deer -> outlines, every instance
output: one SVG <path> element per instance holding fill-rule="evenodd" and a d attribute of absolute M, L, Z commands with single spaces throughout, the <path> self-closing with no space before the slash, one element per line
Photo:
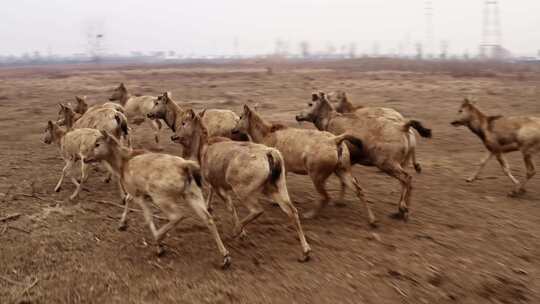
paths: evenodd
<path fill-rule="evenodd" d="M 201 167 L 203 179 L 210 187 L 207 205 L 209 209 L 214 192 L 226 203 L 234 222 L 234 236 L 246 235 L 244 228 L 262 214 L 264 210 L 258 201 L 259 196 L 264 195 L 274 200 L 288 217 L 296 229 L 302 250 L 301 262 L 309 260 L 311 249 L 306 240 L 299 218 L 297 210 L 291 201 L 287 189 L 284 162 L 282 155 L 277 149 L 250 142 L 239 142 L 223 137 L 210 137 L 203 120 L 204 112 L 197 114 L 191 109 L 185 113 L 181 126 L 171 138 L 175 142 L 182 144 L 189 153 L 190 159 L 197 160 Z M 232 198 L 233 194 L 249 210 L 249 214 L 243 219 L 239 220 Z"/>
<path fill-rule="evenodd" d="M 74 112 L 80 115 L 81 116 L 87 112 L 102 108 L 110 108 L 122 113 L 125 114 L 125 110 L 123 106 L 117 103 L 111 102 L 106 102 L 102 104 L 95 104 L 91 106 L 88 105 L 87 100 L 87 96 L 77 96 L 79 95 L 75 96 L 76 104 L 74 108 L 73 107 Z"/>
<path fill-rule="evenodd" d="M 59 149 L 61 157 L 65 161 L 65 165 L 63 169 L 59 180 L 54 189 L 55 192 L 60 192 L 65 176 L 69 175 L 76 188 L 72 195 L 68 198 L 73 201 L 79 194 L 82 188 L 83 183 L 87 180 L 88 175 L 87 168 L 85 161 L 96 142 L 102 136 L 98 130 L 89 128 L 84 128 L 72 130 L 60 126 L 56 123 L 49 120 L 46 127 L 44 137 L 44 143 L 57 145 Z M 79 181 L 71 175 L 73 167 L 79 160 L 81 163 L 81 177 Z"/>
<path fill-rule="evenodd" d="M 148 120 L 147 115 L 154 105 L 155 96 L 134 96 L 129 93 L 124 83 L 120 83 L 118 87 L 115 88 L 108 101 L 117 101 L 124 107 L 126 115 L 131 125 L 140 125 Z M 162 127 L 161 122 L 157 119 L 150 119 L 149 121 L 154 133 L 154 141 L 158 146 L 160 141 L 159 137 L 159 133 Z"/>
<path fill-rule="evenodd" d="M 109 107 L 97 108 L 91 111 L 88 111 L 83 114 L 76 113 L 69 105 L 59 104 L 59 110 L 58 114 L 59 118 L 68 129 L 87 128 L 92 128 L 106 131 L 112 134 L 118 138 L 127 141 L 129 146 L 129 130 L 127 118 L 123 113 Z"/>
<path fill-rule="evenodd" d="M 369 118 L 382 118 L 397 122 L 403 123 L 407 122 L 403 115 L 394 109 L 383 107 L 367 107 L 360 105 L 354 105 L 350 102 L 346 92 L 339 90 L 327 94 L 327 97 L 330 102 L 335 104 L 334 108 L 339 113 L 354 113 L 362 119 Z M 413 129 L 416 129 L 420 136 L 430 138 L 432 133 L 422 125 L 422 123 L 416 120 L 411 120 L 411 128 L 409 131 L 409 142 L 410 146 L 409 151 L 409 159 L 417 173 L 421 173 L 422 169 L 421 165 L 416 158 L 416 148 L 417 140 Z"/>
<path fill-rule="evenodd" d="M 360 119 L 356 114 L 345 114 L 337 113 L 328 100 L 324 92 L 312 94 L 312 99 L 308 104 L 308 109 L 303 111 L 295 117 L 298 122 L 307 121 L 314 123 L 318 130 L 328 131 L 336 135 L 345 134 L 350 134 L 361 140 L 363 144 L 361 147 L 349 145 L 351 160 L 351 164 L 361 164 L 367 166 L 375 166 L 388 175 L 398 180 L 402 187 L 401 195 L 397 214 L 393 214 L 393 218 L 407 220 L 409 216 L 412 188 L 412 176 L 404 168 L 409 159 L 410 140 L 409 131 L 415 121 L 397 122 L 378 118 Z M 431 134 L 431 130 L 425 129 L 422 133 Z"/>
<path fill-rule="evenodd" d="M 231 134 L 239 118 L 237 114 L 230 110 L 214 109 L 206 109 L 200 113 L 202 113 L 201 119 L 202 118 L 210 137 L 214 137 L 218 136 L 225 137 L 241 141 L 246 141 L 247 137 L 243 134 Z M 169 128 L 174 132 L 180 128 L 179 121 L 183 120 L 183 116 L 188 110 L 180 107 L 177 102 L 173 100 L 171 92 L 164 92 L 155 99 L 153 107 L 146 116 L 152 119 L 162 119 Z"/>
<path fill-rule="evenodd" d="M 116 138 L 102 129 L 101 136 L 84 161 L 88 163 L 99 161 L 107 162 L 120 180 L 127 193 L 124 199 L 124 210 L 120 222 L 119 229 L 124 231 L 127 227 L 127 216 L 130 202 L 133 201 L 141 207 L 146 224 L 148 225 L 156 243 L 158 255 L 163 255 L 165 251 L 163 240 L 167 233 L 177 226 L 186 216 L 181 205 L 186 203 L 198 217 L 205 223 L 212 235 L 223 258 L 222 268 L 230 267 L 231 259 L 229 253 L 222 241 L 212 215 L 208 212 L 201 189 L 201 174 L 199 165 L 195 162 L 173 155 L 134 150 L 121 144 Z M 154 223 L 152 214 L 149 199 L 166 215 L 168 222 L 158 229 Z"/>
<path fill-rule="evenodd" d="M 343 141 L 348 142 L 360 149 L 363 145 L 362 141 L 354 136 L 348 134 L 334 135 L 328 132 L 316 130 L 301 129 L 288 127 L 281 124 L 273 124 L 266 121 L 254 110 L 247 105 L 244 105 L 243 111 L 234 132 L 246 132 L 254 142 L 263 144 L 278 149 L 283 155 L 287 172 L 309 176 L 316 190 L 321 197 L 315 208 L 303 214 L 304 218 L 314 218 L 327 204 L 330 199 L 325 186 L 328 179 L 333 173 L 339 178 L 342 186 L 341 201 L 343 201 L 345 187 L 352 189 L 355 193 L 359 201 L 365 205 L 369 224 L 373 227 L 377 226 L 377 221 L 370 207 L 358 182 L 351 172 L 349 150 Z"/>
<path fill-rule="evenodd" d="M 465 181 L 470 182 L 475 181 L 489 160 L 495 157 L 502 168 L 505 175 L 511 180 L 514 185 L 514 189 L 508 194 L 511 196 L 518 196 L 526 192 L 525 186 L 536 173 L 535 167 L 532 156 L 540 151 L 540 117 L 526 116 L 504 116 L 500 115 L 490 116 L 483 113 L 469 98 L 465 98 L 458 110 L 458 117 L 450 124 L 456 127 L 465 126 L 481 140 L 487 150 L 486 156 L 481 160 L 478 169 Z M 510 167 L 503 154 L 519 150 L 522 154 L 526 169 L 526 177 L 522 183 L 514 177 L 511 172 Z"/>
<path fill-rule="evenodd" d="M 60 109 L 58 114 L 68 130 L 83 128 L 91 128 L 106 131 L 114 135 L 117 139 L 121 139 L 126 142 L 128 146 L 132 146 L 131 138 L 129 135 L 129 129 L 125 115 L 111 108 L 101 108 L 90 111 L 88 111 L 75 121 L 77 115 L 70 106 L 61 104 L 59 104 Z M 104 180 L 105 183 L 109 183 L 112 178 L 112 173 L 110 168 L 104 163 L 108 173 Z M 117 184 L 122 197 L 126 194 L 120 182 Z"/>

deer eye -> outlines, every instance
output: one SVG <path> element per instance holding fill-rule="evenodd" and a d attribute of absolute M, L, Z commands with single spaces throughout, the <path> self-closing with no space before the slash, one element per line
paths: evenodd
<path fill-rule="evenodd" d="M 313 103 L 309 102 L 308 105 L 310 107 L 314 106 L 313 105 Z"/>
<path fill-rule="evenodd" d="M 95 146 L 96 148 L 100 146 L 100 143 L 96 143 Z"/>

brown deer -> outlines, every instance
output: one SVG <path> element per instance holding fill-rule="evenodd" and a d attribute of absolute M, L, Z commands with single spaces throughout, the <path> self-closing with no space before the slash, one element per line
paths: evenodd
<path fill-rule="evenodd" d="M 247 133 L 254 142 L 277 148 L 283 155 L 287 172 L 304 175 L 309 175 L 317 191 L 321 197 L 317 207 L 303 215 L 308 218 L 314 217 L 328 202 L 330 198 L 326 190 L 326 182 L 330 175 L 334 174 L 340 179 L 342 187 L 341 199 L 343 199 L 345 186 L 353 190 L 361 202 L 365 205 L 369 222 L 371 226 L 376 226 L 376 219 L 371 210 L 369 204 L 365 199 L 363 191 L 356 179 L 351 172 L 349 150 L 343 141 L 349 142 L 360 149 L 363 145 L 362 141 L 348 134 L 336 136 L 328 132 L 314 130 L 291 128 L 281 125 L 268 123 L 257 113 L 248 106 L 244 104 L 244 110 L 235 130 Z"/>
<path fill-rule="evenodd" d="M 91 106 L 88 105 L 86 96 L 75 96 L 76 101 L 76 105 L 73 109 L 75 113 L 82 115 L 89 111 L 102 108 L 110 108 L 122 113 L 125 113 L 125 110 L 123 106 L 117 103 L 112 102 L 108 102 L 101 104 L 95 104 Z"/>
<path fill-rule="evenodd" d="M 114 89 L 113 93 L 109 99 L 109 101 L 117 101 L 124 107 L 126 115 L 130 124 L 136 125 L 140 125 L 146 121 L 150 121 L 150 125 L 154 132 L 154 139 L 156 144 L 159 145 L 159 133 L 162 127 L 161 122 L 157 119 L 148 120 L 147 115 L 154 105 L 155 96 L 134 96 L 129 93 L 124 83 L 120 83 L 120 85 Z"/>
<path fill-rule="evenodd" d="M 45 131 L 44 140 L 45 144 L 56 144 L 60 150 L 60 154 L 65 162 L 60 179 L 54 189 L 55 192 L 59 192 L 61 188 L 64 179 L 66 175 L 69 175 L 76 189 L 68 199 L 73 200 L 79 195 L 83 184 L 87 179 L 88 175 L 87 168 L 85 161 L 90 152 L 95 146 L 97 139 L 101 137 L 101 133 L 97 129 L 85 128 L 70 130 L 59 126 L 55 123 L 49 120 Z M 77 161 L 81 161 L 81 177 L 79 181 L 72 176 L 72 170 Z"/>
<path fill-rule="evenodd" d="M 203 118 L 189 109 L 184 116 L 181 128 L 177 129 L 175 135 L 170 139 L 183 145 L 192 159 L 196 159 L 200 163 L 204 181 L 210 185 L 210 192 L 207 205 L 209 206 L 214 193 L 227 203 L 228 207 L 232 214 L 234 222 L 234 235 L 245 234 L 244 227 L 262 214 L 264 210 L 258 202 L 258 197 L 262 195 L 268 196 L 278 203 L 281 208 L 287 215 L 297 230 L 302 249 L 302 256 L 300 261 L 308 261 L 311 249 L 305 238 L 299 218 L 297 210 L 292 203 L 287 190 L 284 161 L 280 152 L 276 149 L 250 142 L 238 142 L 222 137 L 210 137 L 203 122 Z M 239 221 L 234 204 L 231 198 L 231 194 L 235 195 L 242 204 L 248 208 L 249 214 L 243 219 Z"/>
<path fill-rule="evenodd" d="M 356 114 L 340 114 L 335 111 L 323 92 L 316 94 L 312 94 L 312 101 L 308 103 L 309 109 L 296 116 L 296 121 L 309 121 L 314 123 L 317 129 L 328 131 L 337 135 L 347 133 L 351 134 L 360 139 L 363 143 L 362 147 L 349 145 L 352 164 L 360 164 L 368 166 L 375 166 L 387 174 L 397 179 L 401 183 L 402 189 L 398 212 L 393 217 L 408 220 L 412 189 L 412 176 L 404 170 L 404 166 L 408 162 L 411 148 L 409 133 L 410 128 L 415 124 L 412 120 L 403 123 L 375 117 L 368 119 L 360 119 Z M 423 132 L 427 135 L 432 131 L 426 128 Z"/>
<path fill-rule="evenodd" d="M 121 145 L 115 137 L 101 130 L 103 136 L 98 140 L 85 162 L 106 161 L 119 178 L 127 193 L 124 212 L 121 219 L 120 228 L 125 229 L 129 202 L 133 200 L 141 207 L 146 222 L 149 227 L 156 242 L 159 256 L 165 252 L 162 241 L 166 234 L 178 225 L 185 216 L 185 210 L 180 203 L 187 203 L 198 217 L 205 222 L 213 237 L 223 258 L 222 268 L 227 268 L 230 264 L 229 251 L 225 248 L 211 214 L 207 211 L 206 204 L 202 195 L 200 169 L 197 163 L 173 155 L 136 151 Z M 157 230 L 153 219 L 149 199 L 167 216 L 169 222 Z"/>
<path fill-rule="evenodd" d="M 339 113 L 354 113 L 361 119 L 382 118 L 397 122 L 406 123 L 407 121 L 403 116 L 403 115 L 394 109 L 382 107 L 367 107 L 360 105 L 354 105 L 350 102 L 346 92 L 340 90 L 329 93 L 327 97 L 329 101 L 335 103 L 335 110 Z M 412 127 L 409 131 L 409 142 L 410 146 L 409 151 L 409 157 L 410 161 L 413 165 L 416 172 L 421 173 L 422 169 L 420 164 L 416 158 L 416 144 L 417 140 Z M 423 137 L 431 138 L 431 132 L 422 125 L 419 121 L 413 120 L 410 125 Z"/>
<path fill-rule="evenodd" d="M 248 140 L 245 136 L 233 134 L 232 131 L 236 125 L 239 118 L 237 114 L 230 110 L 214 109 L 208 109 L 201 112 L 201 116 L 206 127 L 210 137 L 220 136 L 243 141 Z M 178 123 L 182 120 L 182 116 L 187 113 L 187 109 L 182 108 L 173 100 L 170 92 L 165 92 L 154 101 L 154 105 L 147 115 L 149 118 L 156 119 L 163 119 L 167 125 L 174 132 L 182 126 Z"/>
<path fill-rule="evenodd" d="M 468 182 L 472 182 L 478 178 L 478 176 L 488 161 L 495 155 L 504 172 L 511 180 L 515 186 L 510 195 L 513 196 L 521 194 L 525 192 L 525 185 L 536 173 L 532 157 L 536 153 L 540 152 L 540 117 L 524 116 L 488 116 L 481 111 L 466 97 L 458 110 L 459 117 L 451 123 L 454 126 L 465 126 L 481 139 L 488 152 L 485 158 L 482 159 L 478 168 L 472 176 L 466 179 Z M 521 183 L 512 175 L 509 165 L 503 154 L 514 151 L 521 151 L 526 168 L 526 179 Z"/>

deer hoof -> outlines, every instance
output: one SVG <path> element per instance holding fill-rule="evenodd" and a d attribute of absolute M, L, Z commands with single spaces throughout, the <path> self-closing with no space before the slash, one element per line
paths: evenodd
<path fill-rule="evenodd" d="M 307 250 L 307 251 L 302 254 L 302 255 L 298 260 L 298 262 L 303 263 L 310 261 L 311 257 L 310 256 L 311 250 Z"/>
<path fill-rule="evenodd" d="M 315 210 L 310 210 L 310 211 L 303 213 L 302 216 L 304 219 L 312 219 L 316 217 L 317 213 L 317 211 Z"/>
<path fill-rule="evenodd" d="M 466 182 L 471 183 L 476 179 L 474 177 L 470 177 L 466 179 Z"/>
<path fill-rule="evenodd" d="M 224 270 L 229 268 L 231 264 L 231 257 L 227 254 L 228 255 L 224 256 L 223 262 L 221 266 L 222 269 Z"/>
<path fill-rule="evenodd" d="M 125 222 L 121 222 L 118 227 L 118 230 L 121 231 L 126 231 L 128 227 L 128 224 Z"/>
<path fill-rule="evenodd" d="M 347 203 L 346 203 L 341 200 L 340 201 L 336 201 L 334 202 L 334 206 L 339 208 L 344 207 L 348 206 L 347 205 Z"/>
<path fill-rule="evenodd" d="M 526 190 L 523 188 L 519 188 L 519 189 L 511 191 L 508 195 L 510 197 L 518 197 L 526 193 Z"/>
<path fill-rule="evenodd" d="M 158 244 L 157 249 L 157 255 L 158 257 L 162 257 L 166 252 L 165 248 L 162 244 Z"/>
<path fill-rule="evenodd" d="M 422 172 L 422 168 L 420 164 L 419 163 L 415 163 L 414 166 L 414 168 L 417 173 L 421 173 Z"/>
<path fill-rule="evenodd" d="M 377 228 L 378 228 L 379 224 L 377 220 L 372 220 L 374 221 L 370 221 L 369 226 L 370 224 L 370 227 L 374 229 Z"/>
<path fill-rule="evenodd" d="M 58 187 L 53 190 L 56 192 L 60 192 L 61 191 L 61 187 Z"/>

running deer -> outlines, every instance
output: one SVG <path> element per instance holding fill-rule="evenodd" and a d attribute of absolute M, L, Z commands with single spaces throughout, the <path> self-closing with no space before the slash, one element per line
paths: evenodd
<path fill-rule="evenodd" d="M 102 108 L 110 108 L 122 113 L 125 113 L 125 110 L 123 106 L 117 103 L 112 102 L 108 102 L 101 104 L 97 104 L 90 106 L 88 105 L 86 96 L 75 96 L 76 102 L 76 106 L 73 108 L 74 112 L 80 114 L 81 116 L 87 112 Z"/>
<path fill-rule="evenodd" d="M 154 105 L 155 96 L 134 96 L 129 93 L 124 83 L 120 83 L 120 85 L 114 89 L 113 93 L 109 99 L 109 101 L 117 101 L 124 107 L 126 115 L 130 124 L 139 125 L 148 120 L 147 114 L 148 114 Z M 156 144 L 159 145 L 159 133 L 162 127 L 161 122 L 157 119 L 150 119 L 150 125 L 154 132 L 154 139 Z"/>
<path fill-rule="evenodd" d="M 540 117 L 524 116 L 510 116 L 506 117 L 501 115 L 489 116 L 485 114 L 472 102 L 467 98 L 465 98 L 459 109 L 459 117 L 451 123 L 454 127 L 461 126 L 466 126 L 472 132 L 480 138 L 488 151 L 486 156 L 481 160 L 480 165 L 473 175 L 466 179 L 468 183 L 476 180 L 487 162 L 495 155 L 504 172 L 511 180 L 515 187 L 509 195 L 513 196 L 521 194 L 525 192 L 525 185 L 536 173 L 532 156 L 540 151 Z M 512 174 L 508 163 L 503 154 L 514 151 L 521 151 L 527 172 L 525 181 L 519 182 Z"/>
<path fill-rule="evenodd" d="M 327 179 L 334 173 L 340 180 L 342 185 L 341 198 L 343 202 L 345 186 L 353 190 L 361 202 L 365 205 L 369 222 L 371 226 L 376 226 L 376 219 L 371 210 L 369 204 L 366 200 L 362 189 L 351 172 L 349 150 L 343 140 L 362 150 L 363 142 L 354 136 L 343 134 L 336 136 L 328 132 L 314 130 L 291 128 L 278 124 L 272 124 L 266 121 L 256 112 L 245 104 L 243 112 L 235 130 L 247 133 L 254 142 L 277 148 L 283 155 L 287 172 L 303 175 L 309 175 L 317 191 L 321 197 L 316 208 L 303 215 L 308 218 L 314 218 L 322 208 L 326 206 L 330 198 L 325 187 Z"/>
<path fill-rule="evenodd" d="M 379 118 L 386 119 L 397 122 L 406 123 L 407 121 L 403 116 L 403 115 L 394 109 L 382 107 L 366 107 L 361 105 L 357 106 L 353 105 L 349 100 L 346 92 L 340 90 L 329 93 L 327 97 L 329 101 L 335 103 L 335 110 L 339 113 L 354 113 L 361 119 Z M 422 137 L 431 137 L 430 132 L 425 129 L 420 122 L 413 120 L 411 124 L 412 128 L 409 131 L 409 157 L 410 161 L 413 165 L 416 172 L 421 173 L 422 169 L 420 164 L 416 158 L 416 146 L 417 140 L 413 128 L 417 130 Z"/>
<path fill-rule="evenodd" d="M 94 110 L 86 112 L 80 116 L 70 106 L 62 104 L 59 104 L 60 109 L 58 114 L 59 118 L 68 129 L 88 128 L 92 128 L 109 132 L 119 139 L 123 139 L 129 143 L 129 130 L 126 116 L 122 113 L 112 108 L 107 107 L 94 109 Z"/>
<path fill-rule="evenodd" d="M 210 137 L 218 136 L 231 138 L 232 139 L 245 141 L 247 140 L 246 136 L 231 134 L 239 118 L 237 114 L 230 110 L 214 109 L 208 109 L 202 112 L 201 116 L 206 127 Z M 180 128 L 179 122 L 183 119 L 183 115 L 188 111 L 180 107 L 177 102 L 174 101 L 170 92 L 165 92 L 154 101 L 154 106 L 147 116 L 154 119 L 162 119 L 173 132 Z"/>
<path fill-rule="evenodd" d="M 165 249 L 162 242 L 167 233 L 177 226 L 186 216 L 182 204 L 189 205 L 197 217 L 204 221 L 211 233 L 223 258 L 222 268 L 229 267 L 231 260 L 229 254 L 222 241 L 212 216 L 207 210 L 201 189 L 201 178 L 199 165 L 195 162 L 171 155 L 133 150 L 120 144 L 116 138 L 107 132 L 101 131 L 102 137 L 98 140 L 85 162 L 106 161 L 119 178 L 127 193 L 124 209 L 119 228 L 123 231 L 127 226 L 126 221 L 129 210 L 128 204 L 133 201 L 139 205 L 143 211 L 144 218 L 156 242 L 158 255 L 163 254 Z M 149 199 L 165 214 L 169 221 L 158 229 L 154 223 Z"/>
<path fill-rule="evenodd" d="M 204 181 L 210 185 L 210 192 L 207 204 L 209 208 L 214 193 L 226 202 L 234 220 L 234 232 L 236 236 L 245 234 L 244 227 L 262 214 L 264 210 L 258 202 L 258 197 L 262 195 L 268 196 L 278 203 L 281 208 L 287 215 L 296 228 L 302 249 L 302 256 L 299 261 L 308 261 L 311 249 L 305 238 L 299 218 L 297 210 L 292 203 L 287 190 L 284 163 L 281 153 L 276 149 L 259 144 L 248 142 L 238 142 L 222 137 L 210 137 L 204 125 L 203 118 L 189 109 L 182 120 L 182 125 L 170 139 L 183 145 L 192 159 L 196 159 L 201 165 Z M 239 221 L 232 199 L 231 194 L 235 195 L 241 203 L 249 209 L 249 215 Z"/>
<path fill-rule="evenodd" d="M 64 177 L 68 174 L 76 188 L 72 195 L 68 198 L 73 201 L 79 194 L 82 188 L 83 183 L 87 180 L 88 175 L 87 168 L 85 161 L 90 152 L 94 147 L 97 140 L 101 137 L 101 133 L 97 129 L 85 128 L 72 130 L 68 130 L 51 121 L 48 121 L 43 141 L 47 144 L 54 144 L 58 146 L 61 156 L 65 162 L 65 166 L 62 170 L 61 176 L 54 189 L 55 192 L 60 192 Z M 81 161 L 81 177 L 79 181 L 72 175 L 73 167 L 77 161 Z"/>
<path fill-rule="evenodd" d="M 309 109 L 296 116 L 296 121 L 310 121 L 320 130 L 328 131 L 336 135 L 348 133 L 360 139 L 363 143 L 362 147 L 349 146 L 352 164 L 360 164 L 368 166 L 375 166 L 390 176 L 394 177 L 401 183 L 402 189 L 398 212 L 393 217 L 408 220 L 412 190 L 412 176 L 403 169 L 409 159 L 411 143 L 410 142 L 409 131 L 412 126 L 416 124 L 415 121 L 399 122 L 375 118 L 361 119 L 354 114 L 341 114 L 336 112 L 327 99 L 325 94 L 322 92 L 318 94 L 312 94 L 312 101 L 308 103 Z M 426 136 L 431 136 L 431 130 L 422 127 L 420 133 Z"/>

